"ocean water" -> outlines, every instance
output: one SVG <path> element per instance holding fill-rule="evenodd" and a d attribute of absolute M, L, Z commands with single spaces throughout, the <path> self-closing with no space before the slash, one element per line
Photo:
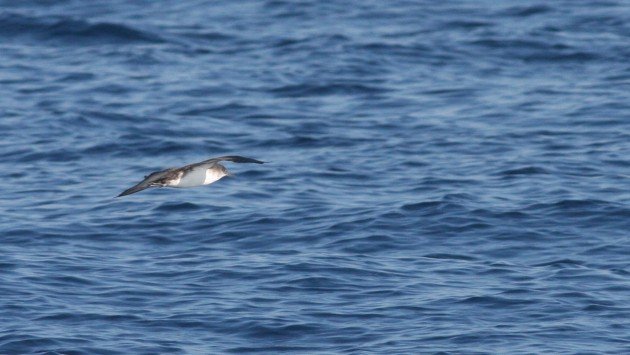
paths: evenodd
<path fill-rule="evenodd" d="M 250 353 L 349 354 L 486 353 L 630 354 L 630 4 L 626 1 L 282 1 L 5 1 L 0 3 L 0 354 L 197 354 Z M 113 198 L 152 171 L 233 153 L 264 160 L 269 164 L 226 164 L 237 175 L 197 189 L 154 189 L 121 198 Z"/>

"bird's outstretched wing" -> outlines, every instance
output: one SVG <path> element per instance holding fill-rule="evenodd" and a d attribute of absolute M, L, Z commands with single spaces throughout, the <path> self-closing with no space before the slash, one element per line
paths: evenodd
<path fill-rule="evenodd" d="M 205 165 L 209 165 L 223 161 L 228 161 L 236 163 L 249 163 L 264 164 L 265 162 L 251 158 L 244 157 L 240 156 L 223 156 L 221 157 L 217 157 L 209 159 L 196 163 L 185 166 L 183 169 L 187 170 L 198 166 Z"/>
<path fill-rule="evenodd" d="M 125 196 L 131 194 L 141 191 L 150 187 L 156 186 L 155 183 L 170 174 L 170 173 L 176 169 L 171 168 L 163 170 L 154 172 L 146 176 L 144 180 L 136 185 L 124 191 L 116 197 Z"/>
<path fill-rule="evenodd" d="M 251 163 L 264 164 L 265 162 L 250 158 L 239 156 L 221 156 L 223 157 L 218 157 L 209 159 L 196 164 L 205 164 L 223 161 L 228 161 L 238 163 Z"/>

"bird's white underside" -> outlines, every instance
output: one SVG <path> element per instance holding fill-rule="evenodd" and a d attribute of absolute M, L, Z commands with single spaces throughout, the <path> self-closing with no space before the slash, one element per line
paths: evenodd
<path fill-rule="evenodd" d="M 172 180 L 169 184 L 170 187 L 184 188 L 200 186 L 210 184 L 217 181 L 223 177 L 226 176 L 224 172 L 218 169 L 199 167 L 181 176 L 176 180 Z"/>

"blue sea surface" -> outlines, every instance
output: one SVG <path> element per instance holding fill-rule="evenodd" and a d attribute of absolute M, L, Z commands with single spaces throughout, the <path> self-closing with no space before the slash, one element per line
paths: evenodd
<path fill-rule="evenodd" d="M 630 354 L 630 2 L 622 0 L 590 1 L 406 1 L 275 0 L 245 1 L 88 1 L 0 1 L 0 354 L 219 354 L 223 353 L 376 354 Z M 222 155 L 242 155 L 270 162 L 266 165 L 225 163 L 236 175 L 196 189 L 152 189 L 120 198 L 114 197 L 153 171 L 187 164 Z"/>

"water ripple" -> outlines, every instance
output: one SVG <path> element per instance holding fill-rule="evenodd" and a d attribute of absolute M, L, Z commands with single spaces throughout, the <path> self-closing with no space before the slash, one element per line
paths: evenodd
<path fill-rule="evenodd" d="M 77 43 L 86 44 L 101 44 L 105 43 L 118 44 L 123 44 L 139 42 L 159 43 L 163 40 L 157 35 L 124 25 L 112 23 L 91 23 L 81 20 L 59 17 L 33 17 L 19 14 L 5 13 L 0 16 L 3 25 L 0 29 L 0 34 L 4 37 L 14 38 L 19 37 L 27 37 L 49 41 L 57 41 L 70 45 Z"/>

